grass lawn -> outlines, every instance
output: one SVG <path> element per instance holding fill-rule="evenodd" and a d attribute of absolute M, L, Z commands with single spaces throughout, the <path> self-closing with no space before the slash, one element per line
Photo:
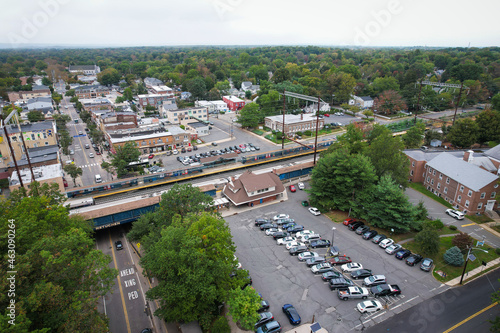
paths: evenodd
<path fill-rule="evenodd" d="M 491 228 L 498 232 L 500 232 L 500 226 L 498 225 L 496 226 L 491 226 Z"/>
<path fill-rule="evenodd" d="M 417 183 L 410 183 L 409 186 L 410 187 L 415 190 L 420 192 L 425 195 L 440 203 L 449 208 L 452 208 L 452 205 L 448 202 L 446 201 L 442 198 L 435 195 L 428 190 L 427 190 L 423 184 Z"/>
<path fill-rule="evenodd" d="M 449 265 L 444 261 L 443 256 L 447 249 L 452 248 L 452 241 L 453 237 L 442 237 L 440 240 L 440 248 L 437 254 L 429 256 L 428 257 L 434 260 L 434 264 L 435 266 L 433 270 L 434 277 L 439 281 L 446 282 L 462 275 L 463 266 L 457 267 Z M 475 251 L 473 252 L 477 259 L 473 261 L 468 260 L 467 271 L 470 271 L 482 265 L 482 261 L 488 262 L 499 257 L 493 249 L 485 245 L 482 249 L 488 250 L 488 253 L 480 251 Z M 404 244 L 404 247 L 415 253 L 419 253 L 419 250 L 414 242 L 412 241 Z M 436 271 L 441 271 L 445 273 L 447 277 L 443 277 L 436 273 Z"/>
<path fill-rule="evenodd" d="M 479 215 L 479 216 L 474 214 L 472 215 L 467 215 L 467 218 L 474 222 L 478 223 L 479 224 L 489 222 L 493 222 L 493 220 L 487 216 L 483 214 Z"/>
<path fill-rule="evenodd" d="M 259 129 L 256 129 L 252 131 L 254 133 L 260 136 L 261 135 L 265 133 L 264 131 Z"/>
<path fill-rule="evenodd" d="M 344 212 L 339 210 L 334 210 L 336 211 L 331 211 L 324 214 L 325 215 L 333 221 L 337 223 L 343 223 L 343 222 L 347 217 L 348 219 L 348 212 Z"/>

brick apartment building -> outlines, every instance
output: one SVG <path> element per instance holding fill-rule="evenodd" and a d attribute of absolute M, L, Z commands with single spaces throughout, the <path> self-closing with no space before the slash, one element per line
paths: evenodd
<path fill-rule="evenodd" d="M 80 102 L 82 103 L 84 110 L 92 113 L 98 111 L 107 110 L 111 111 L 114 109 L 114 105 L 107 99 L 103 98 L 96 98 L 94 99 L 82 99 Z"/>
<path fill-rule="evenodd" d="M 499 184 L 499 170 L 500 160 L 495 161 L 495 157 L 500 151 L 498 147 L 490 149 L 490 155 L 486 152 L 477 156 L 472 151 L 438 152 L 425 152 L 418 150 L 409 150 L 405 151 L 410 161 L 410 182 L 421 182 L 427 189 L 439 197 L 443 198 L 457 209 L 462 210 L 469 214 L 476 213 L 482 213 L 486 211 L 495 209 L 497 205 L 496 201 Z"/>
<path fill-rule="evenodd" d="M 234 111 L 238 111 L 242 109 L 245 105 L 245 102 L 239 98 L 234 96 L 223 96 L 223 103 L 224 101 L 227 105 L 229 110 Z"/>
<path fill-rule="evenodd" d="M 102 97 L 102 95 L 106 95 L 110 93 L 111 89 L 108 87 L 100 85 L 89 85 L 87 86 L 80 86 L 75 88 L 75 95 L 80 99 L 84 98 L 91 99 L 99 97 Z"/>
<path fill-rule="evenodd" d="M 285 126 L 284 133 L 288 135 L 294 134 L 298 132 L 303 132 L 307 130 L 314 131 L 316 130 L 317 119 L 314 115 L 310 114 L 302 114 L 298 115 L 285 115 Z M 270 116 L 265 118 L 265 126 L 274 130 L 283 132 L 283 118 L 282 114 L 277 116 Z M 324 119 L 320 117 L 318 124 L 319 129 L 322 129 L 324 125 Z"/>
<path fill-rule="evenodd" d="M 146 94 L 142 95 L 138 95 L 138 102 L 141 107 L 145 107 L 148 105 L 156 107 L 158 107 L 163 104 L 164 101 L 173 100 L 174 100 L 174 97 L 172 93 L 172 95 L 164 94 Z"/>

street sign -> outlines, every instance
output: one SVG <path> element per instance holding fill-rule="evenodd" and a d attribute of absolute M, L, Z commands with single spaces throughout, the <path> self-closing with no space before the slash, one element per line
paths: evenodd
<path fill-rule="evenodd" d="M 473 261 L 477 258 L 472 254 L 473 253 L 469 254 L 469 260 Z"/>

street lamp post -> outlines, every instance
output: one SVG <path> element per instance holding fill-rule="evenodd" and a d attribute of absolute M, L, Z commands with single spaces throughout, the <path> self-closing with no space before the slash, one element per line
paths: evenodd
<path fill-rule="evenodd" d="M 332 238 L 331 245 L 333 245 L 334 239 L 334 232 L 336 229 L 336 227 L 332 227 Z"/>
<path fill-rule="evenodd" d="M 470 247 L 468 251 L 466 261 L 464 267 L 459 284 L 462 285 L 463 281 L 467 266 L 471 252 L 473 249 L 480 250 L 486 253 L 488 253 L 488 251 L 483 249 L 478 248 Z"/>

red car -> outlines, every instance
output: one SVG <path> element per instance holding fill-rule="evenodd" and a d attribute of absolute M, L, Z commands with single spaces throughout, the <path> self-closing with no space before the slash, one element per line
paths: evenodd
<path fill-rule="evenodd" d="M 355 222 L 356 222 L 356 220 L 352 218 L 347 218 L 347 219 L 343 221 L 343 224 L 347 226 Z"/>
<path fill-rule="evenodd" d="M 351 257 L 343 256 L 337 256 L 339 257 L 335 257 L 329 260 L 329 263 L 332 265 L 340 265 L 348 263 L 350 263 L 353 261 L 349 258 Z"/>
<path fill-rule="evenodd" d="M 155 155 L 154 154 L 150 154 L 148 158 L 151 159 L 153 159 Z"/>
<path fill-rule="evenodd" d="M 330 117 L 330 114 L 326 113 L 323 115 L 326 117 Z"/>
<path fill-rule="evenodd" d="M 101 155 L 100 151 L 97 150 L 96 153 L 96 155 Z"/>
<path fill-rule="evenodd" d="M 290 186 L 290 191 L 292 192 L 296 192 L 296 187 L 293 185 Z"/>

